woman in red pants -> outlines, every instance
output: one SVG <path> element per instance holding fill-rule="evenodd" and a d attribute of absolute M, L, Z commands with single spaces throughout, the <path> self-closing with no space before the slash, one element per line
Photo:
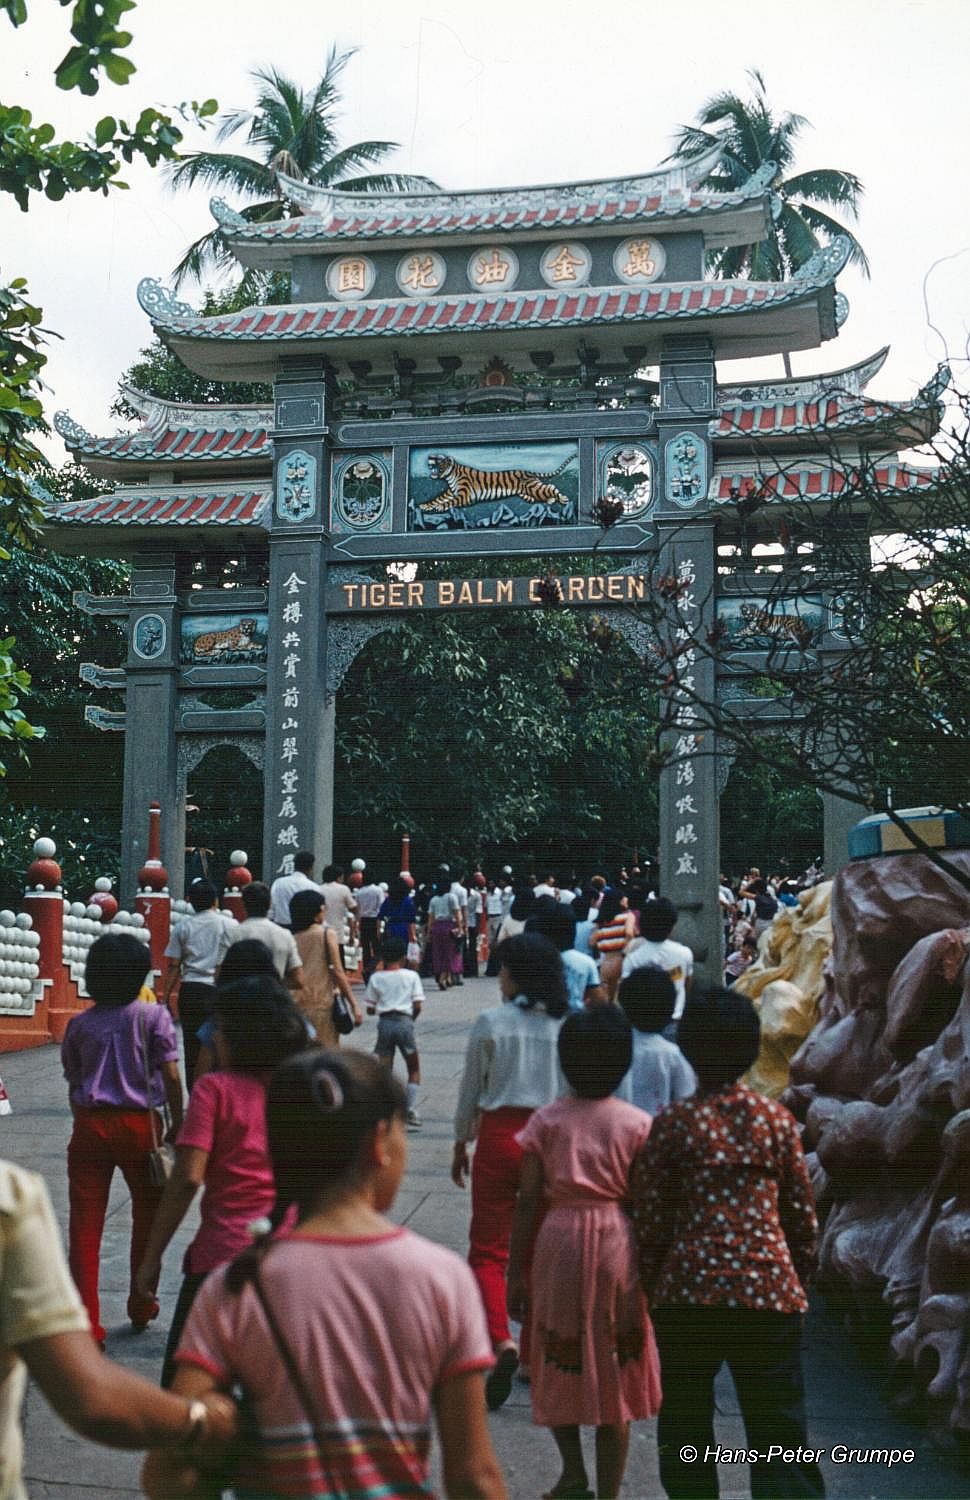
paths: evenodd
<path fill-rule="evenodd" d="M 176 1033 L 167 1008 L 136 999 L 151 965 L 148 944 L 129 933 L 107 934 L 90 946 L 84 980 L 95 1006 L 70 1020 L 62 1046 L 62 1061 L 75 1123 L 68 1149 L 69 1213 L 69 1263 L 97 1341 L 104 1347 L 105 1331 L 101 1323 L 98 1290 L 100 1245 L 114 1168 L 120 1168 L 132 1197 L 132 1225 L 128 1317 L 138 1331 L 156 1317 L 160 1308 L 154 1295 L 142 1296 L 135 1289 L 135 1276 L 141 1262 L 162 1190 L 149 1179 L 149 1157 L 153 1146 L 151 1113 L 168 1101 L 174 1134 L 182 1123 L 182 1096 Z"/>
<path fill-rule="evenodd" d="M 462 1188 L 469 1169 L 468 1142 L 478 1135 L 471 1173 L 472 1210 L 469 1262 L 479 1284 L 497 1363 L 486 1380 L 486 1397 L 490 1410 L 499 1407 L 508 1397 L 519 1354 L 509 1328 L 506 1306 L 506 1281 L 512 1218 L 518 1191 L 522 1149 L 515 1140 L 534 1110 L 554 1101 L 565 1089 L 557 1052 L 558 1031 L 569 1006 L 559 950 L 546 938 L 528 931 L 504 941 L 498 948 L 499 982 L 504 1004 L 480 1013 L 470 1034 L 455 1120 L 455 1140 L 451 1177 Z"/>

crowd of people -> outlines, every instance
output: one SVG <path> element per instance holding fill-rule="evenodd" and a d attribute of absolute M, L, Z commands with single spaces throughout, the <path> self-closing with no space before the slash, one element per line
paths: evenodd
<path fill-rule="evenodd" d="M 718 1495 L 715 1465 L 682 1456 L 713 1442 L 714 1378 L 725 1361 L 734 1377 L 750 1443 L 793 1450 L 751 1470 L 753 1496 L 821 1496 L 818 1466 L 806 1459 L 799 1334 L 817 1232 L 810 1185 L 793 1117 L 740 1083 L 759 1050 L 759 1020 L 749 1000 L 729 988 L 694 988 L 692 951 L 673 936 L 678 912 L 637 870 L 577 887 L 546 879 L 455 879 L 445 865 L 427 883 L 347 881 L 334 865 L 315 883 L 312 854 L 298 854 L 292 875 L 245 887 L 243 923 L 220 911 L 215 887 L 198 880 L 189 891 L 193 914 L 173 926 L 160 1004 L 144 1003 L 149 950 L 129 933 L 107 933 L 91 946 L 85 978 L 93 1006 L 70 1021 L 61 1051 L 74 1123 L 68 1154 L 70 1276 L 64 1267 L 43 1183 L 11 1166 L 0 1177 L 4 1278 L 29 1244 L 33 1263 L 22 1267 L 36 1310 L 5 1319 L 4 1348 L 21 1357 L 60 1413 L 85 1434 L 116 1445 L 151 1448 L 142 1479 L 147 1496 L 216 1495 L 231 1484 L 244 1497 L 425 1495 L 433 1414 L 448 1496 L 502 1500 L 501 1425 L 488 1429 L 519 1377 L 529 1381 L 534 1422 L 551 1430 L 561 1469 L 546 1493 L 559 1499 L 620 1494 L 632 1423 L 657 1415 L 661 1479 L 670 1498 Z M 471 1025 L 456 1108 L 450 1178 L 471 1195 L 468 1263 L 387 1219 L 407 1167 L 407 1130 L 420 1129 L 417 1023 L 425 1003 L 423 975 L 444 991 L 478 974 L 485 959 L 499 996 Z M 164 1254 L 200 1190 L 201 1222 L 186 1252 L 158 1389 L 106 1360 L 99 1301 L 99 1251 L 114 1168 L 120 1168 L 133 1200 L 128 1317 L 137 1331 L 161 1315 L 157 1291 Z M 757 905 L 773 884 L 755 872 L 722 892 L 726 928 L 765 920 Z M 374 1054 L 342 1045 L 366 1011 L 378 1018 Z M 348 976 L 348 949 L 363 949 L 363 1003 Z M 595 1428 L 595 1488 L 590 1484 L 580 1435 Z M 170 1005 L 177 988 L 185 1080 Z M 159 1118 L 175 1153 L 163 1170 Z M 0 1437 L 5 1458 L 16 1448 L 16 1423 Z M 393 1073 L 400 1052 L 408 1082 Z"/>

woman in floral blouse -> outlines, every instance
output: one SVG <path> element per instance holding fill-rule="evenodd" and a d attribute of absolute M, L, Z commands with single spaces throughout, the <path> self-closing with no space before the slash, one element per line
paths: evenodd
<path fill-rule="evenodd" d="M 677 1041 L 698 1076 L 698 1093 L 661 1111 L 632 1173 L 633 1205 L 642 1281 L 651 1309 L 660 1354 L 663 1394 L 658 1433 L 661 1478 L 670 1500 L 717 1500 L 717 1466 L 704 1455 L 713 1448 L 714 1380 L 723 1362 L 731 1369 L 751 1450 L 797 1450 L 790 1463 L 780 1457 L 751 1465 L 752 1500 L 821 1496 L 825 1492 L 819 1467 L 796 1454 L 807 1447 L 801 1364 L 801 1325 L 807 1302 L 804 1287 L 814 1263 L 817 1227 L 811 1186 L 795 1120 L 784 1107 L 741 1086 L 738 1080 L 758 1056 L 760 1033 L 758 1017 L 749 999 L 731 990 L 715 989 L 689 996 Z M 695 1451 L 695 1462 L 686 1462 L 680 1454 Z"/>

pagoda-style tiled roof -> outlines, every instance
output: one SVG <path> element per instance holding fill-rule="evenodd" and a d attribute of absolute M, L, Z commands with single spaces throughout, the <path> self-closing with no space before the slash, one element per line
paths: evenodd
<path fill-rule="evenodd" d="M 203 526 L 262 526 L 268 522 L 269 489 L 247 487 L 237 490 L 227 487 L 202 491 L 195 488 L 174 487 L 119 490 L 109 495 L 53 505 L 47 508 L 47 522 L 52 529 L 62 525 L 106 526 L 147 525 L 171 527 Z"/>
<path fill-rule="evenodd" d="M 567 291 L 524 291 L 492 295 L 477 293 L 258 307 L 203 317 L 156 281 L 144 279 L 138 287 L 138 300 L 162 338 L 189 367 L 203 373 L 226 367 L 229 346 L 250 346 L 252 357 L 233 360 L 233 378 L 264 377 L 268 361 L 294 343 L 336 356 L 352 357 L 359 346 L 407 339 L 410 356 L 417 341 L 434 336 L 434 354 L 467 351 L 469 337 L 487 335 L 493 348 L 534 345 L 536 337 L 567 330 L 577 333 L 614 327 L 627 342 L 652 334 L 656 343 L 674 325 L 709 334 L 726 357 L 777 347 L 778 332 L 764 325 L 765 315 L 802 304 L 815 306 L 805 331 L 791 334 L 790 347 L 812 346 L 836 333 L 837 317 L 832 284 L 848 258 L 848 241 L 841 240 L 819 252 L 788 281 L 779 283 L 739 280 L 655 283 L 645 287 L 615 286 Z M 791 318 L 782 318 L 786 332 L 794 327 Z"/>
<path fill-rule="evenodd" d="M 401 242 L 430 237 L 479 238 L 484 235 L 515 239 L 545 231 L 568 231 L 572 235 L 591 228 L 648 224 L 672 233 L 700 229 L 717 246 L 760 240 L 768 223 L 768 193 L 779 169 L 768 162 L 734 192 L 721 192 L 699 186 L 719 158 L 718 150 L 690 164 L 671 165 L 640 176 L 575 183 L 451 192 L 430 191 L 363 195 L 344 193 L 277 174 L 282 193 L 300 211 L 295 217 L 255 223 L 217 198 L 209 206 L 231 248 L 244 265 L 261 265 L 278 260 L 280 247 L 296 254 L 317 251 L 334 241 L 340 246 L 382 240 Z"/>
<path fill-rule="evenodd" d="M 803 375 L 793 375 L 761 381 L 719 382 L 719 392 L 722 400 L 749 402 L 807 401 L 834 393 L 861 394 L 883 367 L 890 352 L 890 346 L 886 345 L 871 355 L 851 366 L 835 371 Z"/>
<path fill-rule="evenodd" d="M 722 469 L 716 472 L 710 486 L 708 498 L 712 502 L 735 504 L 754 494 L 768 501 L 806 501 L 831 499 L 858 482 L 849 466 L 804 463 L 780 466 L 767 470 Z M 865 469 L 866 482 L 889 494 L 929 488 L 936 482 L 936 471 L 896 462 L 887 462 Z"/>
<path fill-rule="evenodd" d="M 100 438 L 91 435 L 65 412 L 55 413 L 54 426 L 70 451 L 83 460 L 92 473 L 121 474 L 137 465 L 254 461 L 270 458 L 268 434 L 272 424 L 271 407 L 235 405 L 182 404 L 166 401 L 125 386 L 123 394 L 144 420 L 139 430 Z"/>
<path fill-rule="evenodd" d="M 724 399 L 737 387 L 720 387 L 721 412 L 709 425 L 712 439 L 747 444 L 783 438 L 843 436 L 847 433 L 880 434 L 890 439 L 916 443 L 926 441 L 938 430 L 942 414 L 941 397 L 950 381 L 950 367 L 941 364 L 932 378 L 910 402 L 882 401 L 862 396 L 858 376 L 868 371 L 878 359 L 880 367 L 887 351 L 850 370 L 779 385 L 743 389 L 747 399 L 732 401 Z M 796 399 L 782 399 L 782 393 L 792 387 Z M 844 376 L 850 377 L 844 386 L 839 381 Z"/>

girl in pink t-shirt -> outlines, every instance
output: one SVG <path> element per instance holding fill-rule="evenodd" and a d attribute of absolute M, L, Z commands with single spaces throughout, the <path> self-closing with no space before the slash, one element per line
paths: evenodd
<path fill-rule="evenodd" d="M 375 1058 L 348 1050 L 303 1053 L 278 1069 L 267 1091 L 267 1128 L 277 1193 L 272 1219 L 278 1227 L 295 1204 L 296 1228 L 265 1239 L 207 1279 L 192 1309 L 178 1352 L 174 1389 L 191 1397 L 240 1385 L 249 1400 L 257 1431 L 255 1451 L 245 1456 L 233 1481 L 236 1494 L 270 1500 L 280 1497 L 427 1497 L 431 1406 L 437 1416 L 447 1496 L 505 1500 L 506 1491 L 487 1430 L 483 1375 L 494 1361 L 474 1278 L 460 1257 L 386 1220 L 407 1164 L 406 1100 L 400 1085 Z M 181 1492 L 190 1460 L 178 1472 L 162 1450 L 151 1455 L 142 1478 L 146 1494 L 157 1500 Z"/>
<path fill-rule="evenodd" d="M 162 1386 L 170 1386 L 175 1373 L 174 1354 L 195 1295 L 211 1270 L 226 1263 L 252 1242 L 252 1221 L 267 1217 L 274 1203 L 274 1189 L 266 1136 L 265 1111 L 266 1084 L 276 1064 L 308 1046 L 306 1022 L 275 973 L 249 976 L 217 990 L 214 1007 L 216 1026 L 214 1045 L 219 1071 L 205 1073 L 194 1084 L 185 1119 L 176 1141 L 176 1163 L 159 1205 L 135 1286 L 156 1285 L 164 1252 L 200 1187 L 204 1186 L 200 1227 L 184 1256 L 182 1286 L 172 1319 L 162 1372 Z"/>
<path fill-rule="evenodd" d="M 640 1286 L 633 1226 L 626 1213 L 631 1169 L 651 1129 L 651 1115 L 611 1096 L 632 1064 L 632 1034 L 629 1021 L 616 1006 L 603 1006 L 569 1015 L 558 1034 L 559 1061 L 573 1094 L 536 1111 L 518 1137 L 524 1153 L 508 1275 L 509 1315 L 531 1321 L 531 1390 L 534 1422 L 552 1429 L 562 1462 L 562 1474 L 548 1495 L 556 1500 L 592 1500 L 581 1443 L 581 1426 L 596 1427 L 597 1498 L 609 1500 L 619 1494 L 627 1457 L 630 1421 L 654 1416 L 660 1407 L 660 1369 L 653 1330 Z M 535 1244 L 530 1294 L 523 1275 L 525 1254 L 542 1204 L 546 1210 Z"/>

